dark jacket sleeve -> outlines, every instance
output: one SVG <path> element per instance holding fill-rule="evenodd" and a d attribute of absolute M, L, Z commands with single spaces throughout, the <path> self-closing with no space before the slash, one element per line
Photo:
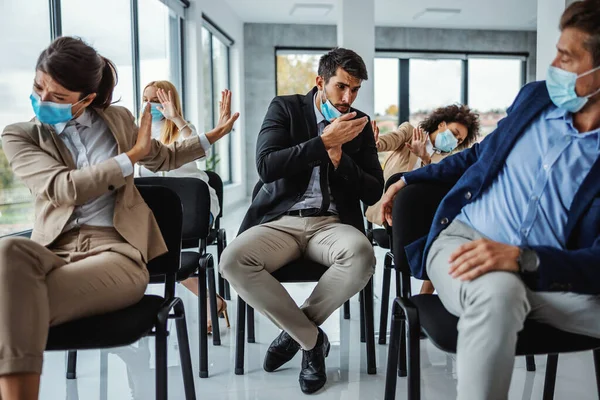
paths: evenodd
<path fill-rule="evenodd" d="M 532 247 L 538 256 L 540 262 L 537 277 L 533 282 L 526 281 L 534 291 L 554 291 L 573 292 L 583 294 L 591 294 L 596 295 L 600 294 L 600 270 L 598 267 L 600 264 L 600 238 L 597 238 L 592 247 L 574 250 L 566 250 L 544 246 Z"/>
<path fill-rule="evenodd" d="M 291 117 L 284 101 L 277 97 L 271 102 L 261 128 L 257 141 L 256 160 L 258 173 L 262 182 L 269 183 L 313 168 L 323 162 L 328 162 L 329 156 L 320 137 L 316 137 L 297 145 L 292 145 L 290 131 Z"/>
<path fill-rule="evenodd" d="M 369 206 L 374 204 L 380 199 L 383 192 L 384 184 L 383 171 L 379 162 L 377 149 L 372 131 L 371 124 L 367 123 L 364 130 L 361 132 L 362 140 L 362 144 L 358 153 L 353 158 L 343 152 L 340 163 L 333 175 L 337 182 L 341 184 L 344 189 L 358 194 L 361 201 Z"/>

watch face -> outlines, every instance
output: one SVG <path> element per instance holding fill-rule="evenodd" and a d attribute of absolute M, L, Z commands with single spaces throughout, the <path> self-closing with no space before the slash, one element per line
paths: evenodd
<path fill-rule="evenodd" d="M 524 249 L 521 253 L 520 259 L 521 269 L 525 272 L 537 272 L 539 265 L 539 259 L 537 255 L 534 250 L 528 249 Z"/>

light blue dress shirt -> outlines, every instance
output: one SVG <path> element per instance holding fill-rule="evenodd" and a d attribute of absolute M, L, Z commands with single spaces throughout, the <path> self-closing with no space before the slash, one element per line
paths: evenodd
<path fill-rule="evenodd" d="M 548 246 L 564 249 L 566 240 L 564 231 L 567 221 L 567 215 L 575 195 L 600 153 L 600 129 L 585 133 L 579 133 L 573 124 L 572 114 L 552 105 L 536 119 L 516 142 L 499 174 L 487 190 L 463 208 L 457 219 L 475 229 L 492 240 L 518 246 Z"/>

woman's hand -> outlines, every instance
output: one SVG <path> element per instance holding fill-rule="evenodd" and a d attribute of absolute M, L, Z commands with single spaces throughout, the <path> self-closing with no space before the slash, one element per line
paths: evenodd
<path fill-rule="evenodd" d="M 150 152 L 151 146 L 151 133 L 152 117 L 150 111 L 150 103 L 146 103 L 142 114 L 136 142 L 133 148 L 126 153 L 133 164 L 137 163 L 139 160 L 144 158 Z"/>
<path fill-rule="evenodd" d="M 239 117 L 240 113 L 235 113 L 232 117 L 231 112 L 231 91 L 227 89 L 221 92 L 221 100 L 219 103 L 219 119 L 216 127 L 211 131 L 206 134 L 209 141 L 212 144 L 227 134 L 231 131 L 235 122 Z"/>
<path fill-rule="evenodd" d="M 177 118 L 181 118 L 181 115 L 176 111 L 173 99 L 173 95 L 171 91 L 167 92 L 163 89 L 159 88 L 157 91 L 157 95 L 158 99 L 162 106 L 158 106 L 157 108 L 163 115 L 166 119 L 173 121 Z"/>
<path fill-rule="evenodd" d="M 378 144 L 379 140 L 379 129 L 375 120 L 371 120 L 371 124 L 373 132 L 376 145 Z"/>
<path fill-rule="evenodd" d="M 412 138 L 412 142 L 407 142 L 406 145 L 412 153 L 424 161 L 429 158 L 429 154 L 428 154 L 426 149 L 427 135 L 420 127 L 414 129 Z"/>

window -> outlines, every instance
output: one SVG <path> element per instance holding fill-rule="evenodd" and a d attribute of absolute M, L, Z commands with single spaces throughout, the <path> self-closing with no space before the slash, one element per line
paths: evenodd
<path fill-rule="evenodd" d="M 462 64 L 461 60 L 443 59 L 410 59 L 409 68 L 409 107 L 410 113 L 409 120 L 412 125 L 415 126 L 429 115 L 435 108 L 461 102 L 461 90 L 462 82 L 461 78 L 462 70 Z"/>
<path fill-rule="evenodd" d="M 150 81 L 167 80 L 173 83 L 182 98 L 181 52 L 178 37 L 178 26 L 179 18 L 176 13 L 158 0 L 138 0 L 139 39 L 140 57 L 140 83 L 141 91 Z"/>
<path fill-rule="evenodd" d="M 127 107 L 135 114 L 137 97 L 142 95 L 136 76 L 142 79 L 169 79 L 183 91 L 181 41 L 184 7 L 183 3 L 171 1 L 147 0 L 138 0 L 138 7 L 132 16 L 131 9 L 132 0 L 110 0 L 91 2 L 75 0 L 61 0 L 61 19 L 57 16 L 56 9 L 51 9 L 49 0 L 5 1 L 0 16 L 0 32 L 3 38 L 0 42 L 0 52 L 11 55 L 0 59 L 0 129 L 14 122 L 28 121 L 34 116 L 29 98 L 35 73 L 35 64 L 41 51 L 59 34 L 78 36 L 94 47 L 104 56 L 112 60 L 118 68 L 119 80 L 113 99 L 121 101 L 117 104 Z M 4 153 L 0 147 L 0 236 L 32 228 L 34 216 L 32 197 L 28 189 L 14 177 Z M 139 31 L 132 35 L 133 20 L 137 17 Z M 134 47 L 138 48 L 141 57 L 134 62 Z M 135 36 L 139 38 L 135 45 L 131 39 Z"/>
<path fill-rule="evenodd" d="M 468 97 L 470 107 L 474 109 L 480 114 L 481 126 L 481 137 L 491 133 L 497 126 L 498 121 L 506 115 L 506 109 L 511 105 L 523 82 L 523 60 L 516 58 L 470 58 L 468 75 L 469 85 Z"/>
<path fill-rule="evenodd" d="M 319 51 L 312 52 L 308 51 L 301 52 L 282 50 L 278 50 L 276 54 L 276 66 L 277 74 L 276 78 L 277 86 L 277 95 L 304 94 L 308 93 L 316 84 L 315 80 L 318 73 L 318 66 L 320 58 L 324 53 Z"/>
<path fill-rule="evenodd" d="M 203 71 L 204 93 L 204 112 L 205 132 L 213 129 L 217 124 L 219 116 L 219 103 L 221 95 L 221 91 L 230 87 L 229 80 L 230 63 L 229 56 L 229 46 L 232 42 L 212 24 L 207 24 L 202 30 L 202 40 L 204 59 Z M 233 132 L 221 139 L 214 145 L 211 154 L 206 161 L 206 168 L 219 174 L 224 183 L 232 183 L 232 143 L 231 136 Z"/>
<path fill-rule="evenodd" d="M 78 36 L 92 46 L 103 56 L 111 60 L 116 65 L 119 79 L 113 97 L 113 101 L 120 100 L 118 104 L 126 107 L 132 111 L 134 110 L 134 92 L 131 35 L 131 23 L 130 2 L 121 0 L 105 0 L 101 2 L 94 2 L 75 0 L 61 0 L 62 24 L 62 34 L 66 36 Z"/>
<path fill-rule="evenodd" d="M 2 37 L 0 44 L 0 53 L 4 55 L 0 60 L 0 130 L 12 123 L 30 120 L 34 116 L 29 98 L 35 73 L 35 64 L 40 53 L 50 40 L 49 11 L 47 0 L 33 0 L 25 2 L 19 1 L 5 2 L 0 13 L 0 33 Z M 4 152 L 0 150 L 0 236 L 15 232 L 30 229 L 33 225 L 33 199 L 28 189 L 19 181 L 15 178 L 9 166 Z"/>

